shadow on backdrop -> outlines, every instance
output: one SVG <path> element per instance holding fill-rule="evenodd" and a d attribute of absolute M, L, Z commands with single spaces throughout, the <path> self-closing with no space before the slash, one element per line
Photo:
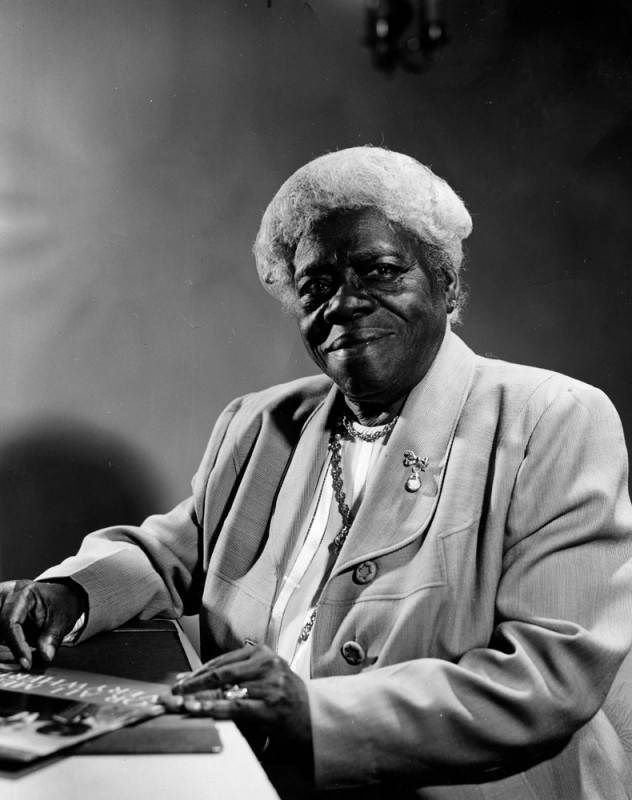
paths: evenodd
<path fill-rule="evenodd" d="M 149 514 L 163 509 L 159 502 L 159 481 L 154 471 L 133 448 L 110 433 L 81 423 L 48 419 L 40 421 L 0 442 L 0 579 L 34 577 L 47 567 L 73 553 L 86 533 L 113 524 L 138 524 Z"/>

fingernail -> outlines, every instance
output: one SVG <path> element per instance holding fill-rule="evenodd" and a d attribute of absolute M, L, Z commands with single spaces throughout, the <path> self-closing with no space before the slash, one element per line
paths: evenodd
<path fill-rule="evenodd" d="M 20 658 L 20 663 L 24 669 L 29 670 L 31 666 L 31 664 L 30 660 L 25 657 L 21 657 L 23 658 Z"/>
<path fill-rule="evenodd" d="M 42 652 L 45 658 L 50 662 L 54 659 L 55 655 L 55 648 L 49 643 L 45 643 L 42 648 Z"/>
<path fill-rule="evenodd" d="M 158 696 L 158 702 L 162 704 L 167 711 L 174 712 L 178 712 L 181 708 L 183 704 L 183 698 L 180 696 L 164 695 Z"/>
<path fill-rule="evenodd" d="M 196 712 L 201 710 L 202 706 L 199 700 L 198 700 L 193 696 L 185 696 L 184 701 L 184 706 L 187 711 L 192 712 Z"/>

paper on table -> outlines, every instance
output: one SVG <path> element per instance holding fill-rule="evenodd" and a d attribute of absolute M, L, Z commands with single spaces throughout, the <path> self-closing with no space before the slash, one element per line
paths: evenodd
<path fill-rule="evenodd" d="M 17 671 L 12 664 L 0 664 L 0 758 L 21 761 L 30 761 L 146 718 L 161 715 L 165 710 L 157 701 L 157 696 L 169 690 L 168 685 L 112 677 L 95 673 L 49 667 L 42 673 Z"/>

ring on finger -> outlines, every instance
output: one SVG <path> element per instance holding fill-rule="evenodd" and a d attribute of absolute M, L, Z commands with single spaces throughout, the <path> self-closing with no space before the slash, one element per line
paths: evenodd
<path fill-rule="evenodd" d="M 223 689 L 223 698 L 228 700 L 243 699 L 248 698 L 248 687 L 243 687 L 238 684 L 234 684 L 228 686 Z"/>

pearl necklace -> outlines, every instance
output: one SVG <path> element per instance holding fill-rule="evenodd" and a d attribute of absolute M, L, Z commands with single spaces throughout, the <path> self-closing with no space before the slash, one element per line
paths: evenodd
<path fill-rule="evenodd" d="M 388 435 L 394 427 L 398 419 L 397 415 L 390 421 L 384 425 L 379 427 L 379 429 L 373 432 L 369 433 L 356 429 L 351 421 L 346 415 L 342 419 L 342 424 L 349 435 L 352 439 L 359 439 L 366 442 L 373 442 Z"/>

